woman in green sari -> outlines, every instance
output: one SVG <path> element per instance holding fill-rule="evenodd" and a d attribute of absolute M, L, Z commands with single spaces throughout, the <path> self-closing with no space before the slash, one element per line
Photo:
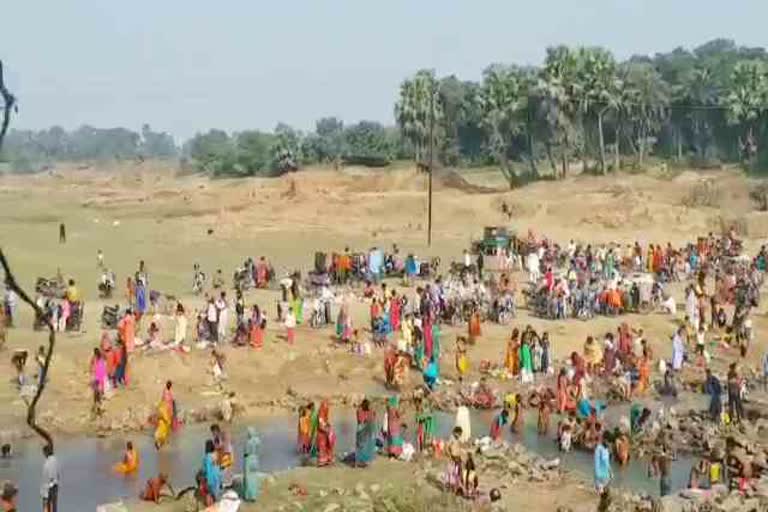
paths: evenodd
<path fill-rule="evenodd" d="M 376 432 L 376 418 L 375 411 L 371 410 L 369 400 L 364 398 L 357 412 L 357 424 L 355 454 L 355 467 L 365 467 L 372 462 L 376 453 L 376 444 L 375 440 Z"/>
<path fill-rule="evenodd" d="M 437 361 L 439 361 L 440 355 L 440 346 L 441 330 L 438 322 L 436 321 L 432 323 L 432 334 L 433 342 L 432 357 Z"/>
<path fill-rule="evenodd" d="M 417 449 L 420 453 L 430 446 L 436 434 L 436 422 L 435 417 L 432 411 L 428 406 L 424 404 L 422 399 L 418 398 L 415 403 L 416 409 L 417 437 Z"/>
<path fill-rule="evenodd" d="M 256 501 L 260 494 L 261 490 L 261 481 L 262 475 L 259 471 L 260 462 L 258 453 L 261 443 L 260 437 L 258 436 L 254 427 L 249 427 L 247 431 L 247 439 L 244 451 L 244 482 L 243 497 L 245 501 L 251 502 Z"/>

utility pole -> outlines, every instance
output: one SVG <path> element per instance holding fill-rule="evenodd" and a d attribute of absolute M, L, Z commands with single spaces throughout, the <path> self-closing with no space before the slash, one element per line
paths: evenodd
<path fill-rule="evenodd" d="M 430 113 L 429 136 L 429 140 L 428 189 L 428 247 L 431 247 L 432 235 L 432 203 L 433 181 L 433 175 L 434 163 L 433 158 L 435 109 L 434 100 L 435 94 L 436 92 L 434 86 L 430 88 Z"/>

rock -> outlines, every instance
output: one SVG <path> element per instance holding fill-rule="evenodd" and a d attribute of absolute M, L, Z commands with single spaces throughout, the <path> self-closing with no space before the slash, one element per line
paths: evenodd
<path fill-rule="evenodd" d="M 334 512 L 340 509 L 342 507 L 337 503 L 329 503 L 323 510 L 323 512 Z"/>
<path fill-rule="evenodd" d="M 525 467 L 518 463 L 514 461 L 509 461 L 506 468 L 508 472 L 515 476 L 522 475 L 527 472 Z"/>
<path fill-rule="evenodd" d="M 381 486 L 378 484 L 372 484 L 371 483 L 370 488 L 371 493 L 375 494 L 377 493 L 381 490 Z"/>
<path fill-rule="evenodd" d="M 539 465 L 543 470 L 547 471 L 555 469 L 559 467 L 560 465 L 560 459 L 558 458 L 553 458 L 555 459 L 547 460 L 543 460 Z"/>
<path fill-rule="evenodd" d="M 685 512 L 684 500 L 675 496 L 665 496 L 659 500 L 660 505 L 659 512 Z"/>
<path fill-rule="evenodd" d="M 718 509 L 724 512 L 729 512 L 746 511 L 750 509 L 744 508 L 741 497 L 734 494 L 732 494 L 727 497 L 718 505 Z"/>

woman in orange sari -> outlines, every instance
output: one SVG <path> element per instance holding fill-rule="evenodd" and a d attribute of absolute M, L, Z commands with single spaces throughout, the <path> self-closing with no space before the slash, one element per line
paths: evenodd
<path fill-rule="evenodd" d="M 312 427 L 311 410 L 309 407 L 301 406 L 299 410 L 298 432 L 297 439 L 297 451 L 301 454 L 308 454 L 311 452 L 312 444 Z"/>
<path fill-rule="evenodd" d="M 519 348 L 520 348 L 519 335 L 519 331 L 516 327 L 512 333 L 511 337 L 507 343 L 505 358 L 505 364 L 506 370 L 509 375 L 516 376 L 520 373 Z"/>
<path fill-rule="evenodd" d="M 320 406 L 318 416 L 317 444 L 318 450 L 318 466 L 326 466 L 332 464 L 334 459 L 335 435 L 330 421 L 329 412 L 329 405 L 327 400 L 323 400 Z"/>
<path fill-rule="evenodd" d="M 122 462 L 118 464 L 114 467 L 115 472 L 126 475 L 136 472 L 139 467 L 139 458 L 137 450 L 134 447 L 132 442 L 128 441 L 126 445 L 126 450 Z"/>
<path fill-rule="evenodd" d="M 574 410 L 576 405 L 575 402 L 569 393 L 569 383 L 565 367 L 562 368 L 557 379 L 557 401 L 558 413 L 563 414 L 566 412 Z"/>
<path fill-rule="evenodd" d="M 650 362 L 647 356 L 644 356 L 639 359 L 638 364 L 638 380 L 637 393 L 642 396 L 650 386 Z"/>
<path fill-rule="evenodd" d="M 254 304 L 252 309 L 252 313 L 250 321 L 250 325 L 249 340 L 252 347 L 259 349 L 263 347 L 263 339 L 264 335 L 263 328 L 263 320 L 258 305 Z"/>
<path fill-rule="evenodd" d="M 653 273 L 657 273 L 661 271 L 663 267 L 663 252 L 661 246 L 657 245 L 655 248 L 653 256 Z"/>
<path fill-rule="evenodd" d="M 468 326 L 469 342 L 474 343 L 482 334 L 481 325 L 481 321 L 479 312 L 476 308 L 472 313 L 470 317 L 468 322 Z"/>

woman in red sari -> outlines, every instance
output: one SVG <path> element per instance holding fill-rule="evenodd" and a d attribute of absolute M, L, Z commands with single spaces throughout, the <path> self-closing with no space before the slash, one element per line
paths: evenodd
<path fill-rule="evenodd" d="M 318 466 L 326 466 L 332 464 L 334 459 L 335 435 L 333 431 L 329 416 L 329 405 L 327 400 L 323 400 L 320 406 L 318 414 L 318 429 L 316 434 L 318 451 Z"/>
<path fill-rule="evenodd" d="M 423 324 L 424 346 L 424 352 L 426 361 L 430 361 L 432 357 L 433 353 L 433 336 L 431 314 L 427 314 L 424 319 Z"/>
<path fill-rule="evenodd" d="M 399 298 L 397 295 L 395 290 L 392 290 L 390 302 L 390 316 L 392 331 L 397 333 L 400 329 L 401 317 L 401 303 Z"/>

